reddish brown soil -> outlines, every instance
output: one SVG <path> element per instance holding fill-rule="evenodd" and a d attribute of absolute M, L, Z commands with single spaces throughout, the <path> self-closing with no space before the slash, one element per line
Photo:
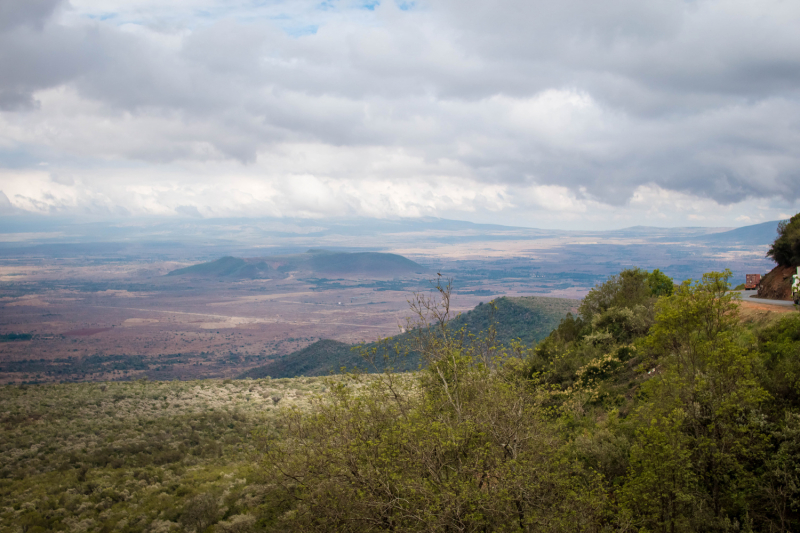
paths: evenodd
<path fill-rule="evenodd" d="M 251 280 L 221 283 L 173 280 L 157 275 L 168 266 L 141 274 L 130 273 L 130 265 L 95 265 L 65 269 L 56 264 L 18 267 L 20 274 L 5 294 L 0 294 L 0 334 L 21 333 L 32 334 L 32 339 L 0 343 L 0 382 L 139 379 L 142 375 L 154 379 L 230 378 L 326 337 L 346 343 L 368 342 L 395 334 L 409 312 L 407 290 L 378 290 L 361 281 L 341 280 L 327 288 L 297 279 Z M 453 302 L 453 310 L 458 313 L 474 308 L 486 295 L 458 295 Z M 91 290 L 80 284 L 99 281 L 133 285 L 137 290 Z M 496 293 L 514 293 L 512 288 L 497 286 Z M 26 289 L 18 295 L 14 293 L 20 285 Z M 477 284 L 476 289 L 496 287 Z"/>
<path fill-rule="evenodd" d="M 113 328 L 85 328 L 81 329 L 73 330 L 62 333 L 62 335 L 67 336 L 89 336 L 111 330 Z"/>
<path fill-rule="evenodd" d="M 771 313 L 783 314 L 786 313 L 797 312 L 793 307 L 789 307 L 778 304 L 771 305 L 768 303 L 763 304 L 750 301 L 742 301 L 741 305 L 744 311 L 750 310 L 757 311 L 767 311 Z"/>
<path fill-rule="evenodd" d="M 762 279 L 758 289 L 758 296 L 771 299 L 784 300 L 791 300 L 791 279 L 797 268 L 793 266 L 787 267 L 777 266 Z"/>

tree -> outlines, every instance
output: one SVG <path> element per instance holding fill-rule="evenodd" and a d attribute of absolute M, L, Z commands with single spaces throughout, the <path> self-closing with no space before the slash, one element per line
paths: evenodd
<path fill-rule="evenodd" d="M 672 295 L 674 289 L 672 279 L 657 269 L 651 272 L 637 268 L 622 270 L 619 274 L 610 277 L 605 283 L 596 286 L 586 295 L 579 309 L 579 315 L 586 323 L 590 323 L 594 317 L 611 308 L 627 308 L 632 309 L 638 306 L 651 307 L 656 297 Z"/>
<path fill-rule="evenodd" d="M 568 390 L 580 377 L 582 381 L 599 377 L 598 372 L 605 378 L 630 357 L 632 348 L 628 345 L 647 333 L 655 318 L 654 305 L 659 298 L 672 294 L 673 286 L 672 279 L 656 269 L 651 273 L 638 268 L 624 270 L 591 289 L 580 305 L 577 318 L 568 314 L 546 339 L 535 347 L 528 359 L 527 375 L 531 376 L 538 375 L 549 384 L 559 387 L 563 391 Z M 598 400 L 602 395 L 592 395 Z"/>
<path fill-rule="evenodd" d="M 768 396 L 757 380 L 754 371 L 758 354 L 740 336 L 737 300 L 728 290 L 729 271 L 705 274 L 699 283 L 684 282 L 673 296 L 658 301 L 656 320 L 645 343 L 656 358 L 660 375 L 646 383 L 643 394 L 649 399 L 638 409 L 641 425 L 631 452 L 631 465 L 621 498 L 624 507 L 635 519 L 638 526 L 653 531 L 723 531 L 746 525 L 749 521 L 747 499 L 753 484 L 753 467 L 767 445 L 759 407 Z"/>
<path fill-rule="evenodd" d="M 217 501 L 213 494 L 207 493 L 195 496 L 188 501 L 179 520 L 190 530 L 201 532 L 207 529 L 208 527 L 217 522 L 220 517 L 220 513 Z"/>
<path fill-rule="evenodd" d="M 674 292 L 674 287 L 673 280 L 658 269 L 655 269 L 647 275 L 647 284 L 650 289 L 651 295 L 658 297 L 665 296 L 671 296 Z"/>
<path fill-rule="evenodd" d="M 593 288 L 585 297 L 579 308 L 579 315 L 585 322 L 590 323 L 594 317 L 613 307 L 626 307 L 630 308 L 636 305 L 644 305 L 653 297 L 648 282 L 648 272 L 638 268 L 622 270 L 618 275 L 612 276 L 604 283 Z"/>
<path fill-rule="evenodd" d="M 770 247 L 766 255 L 771 258 L 780 266 L 788 267 L 800 265 L 800 213 L 796 214 L 787 221 L 780 222 L 778 226 L 778 236 Z"/>
<path fill-rule="evenodd" d="M 597 531 L 603 497 L 597 477 L 564 452 L 564 440 L 541 406 L 545 392 L 532 386 L 521 371 L 521 360 L 513 353 L 496 348 L 491 331 L 480 339 L 468 338 L 463 331 L 449 329 L 449 286 L 437 286 L 440 299 L 417 295 L 411 305 L 416 314 L 413 350 L 425 357 L 428 366 L 418 374 L 352 374 L 331 388 L 329 397 L 310 414 L 285 410 L 281 437 L 271 444 L 264 459 L 273 479 L 297 500 L 295 508 L 280 518 L 275 529 L 306 531 Z"/>

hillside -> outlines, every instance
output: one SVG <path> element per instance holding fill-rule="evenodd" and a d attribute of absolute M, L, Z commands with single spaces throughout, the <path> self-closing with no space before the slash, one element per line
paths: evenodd
<path fill-rule="evenodd" d="M 326 375 L 325 371 L 320 372 L 320 368 L 329 368 L 334 371 L 333 365 L 337 361 L 348 361 L 351 356 L 352 345 L 329 339 L 322 339 L 304 348 L 278 360 L 270 364 L 252 369 L 242 374 L 239 378 L 246 378 L 261 379 L 266 377 L 312 375 Z"/>
<path fill-rule="evenodd" d="M 776 236 L 779 221 L 771 221 L 758 224 L 742 227 L 727 231 L 698 236 L 689 239 L 695 241 L 700 241 L 716 245 L 729 244 L 754 245 L 767 245 L 773 242 Z"/>
<path fill-rule="evenodd" d="M 483 304 L 451 321 L 452 328 L 456 330 L 465 327 L 468 333 L 477 334 L 488 329 L 492 323 L 496 323 L 497 339 L 501 344 L 508 345 L 511 340 L 518 339 L 527 345 L 532 345 L 546 337 L 555 328 L 568 312 L 574 311 L 579 302 L 575 300 L 540 297 L 504 297 L 495 300 L 495 310 L 491 305 Z M 240 378 L 261 378 L 266 377 L 281 378 L 301 376 L 319 376 L 339 371 L 343 367 L 349 368 L 365 366 L 358 347 L 327 339 L 323 339 L 303 349 L 287 355 L 267 365 L 252 369 L 242 374 Z M 410 354 L 394 367 L 399 371 L 416 370 L 421 362 L 418 355 Z M 406 345 L 410 340 L 409 333 L 389 338 L 389 345 Z M 368 350 L 378 346 L 374 343 L 363 347 Z M 372 372 L 382 368 L 366 368 Z"/>
<path fill-rule="evenodd" d="M 372 252 L 348 253 L 313 249 L 303 254 L 246 259 L 227 256 L 214 261 L 199 264 L 171 271 L 166 275 L 199 278 L 259 279 L 284 277 L 289 273 L 296 273 L 301 276 L 318 277 L 389 279 L 400 277 L 414 277 L 427 273 L 426 269 L 417 263 L 397 254 Z"/>
<path fill-rule="evenodd" d="M 758 287 L 758 296 L 770 299 L 785 300 L 791 300 L 791 286 L 792 276 L 797 271 L 796 267 L 790 266 L 777 266 L 764 277 L 763 277 Z"/>
<path fill-rule="evenodd" d="M 373 278 L 406 276 L 425 273 L 426 269 L 417 263 L 397 254 L 369 252 L 360 252 L 358 253 L 321 253 L 313 254 L 309 261 L 302 265 L 315 274 L 327 276 L 362 277 Z"/>

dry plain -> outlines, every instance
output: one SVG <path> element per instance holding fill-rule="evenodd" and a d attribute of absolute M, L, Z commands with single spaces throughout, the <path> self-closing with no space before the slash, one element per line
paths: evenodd
<path fill-rule="evenodd" d="M 10 339 L 0 344 L 1 381 L 55 381 L 81 379 L 103 380 L 131 378 L 145 373 L 154 379 L 218 377 L 232 377 L 277 355 L 288 354 L 323 337 L 350 343 L 368 342 L 398 333 L 408 314 L 409 290 L 394 290 L 368 280 L 338 280 L 333 284 L 316 284 L 299 279 L 226 281 L 184 280 L 162 277 L 174 264 L 80 266 L 72 264 L 3 266 L 0 280 L 14 282 L 16 290 L 7 290 L 0 300 L 0 333 Z M 454 311 L 469 310 L 486 297 L 465 295 L 454 298 Z M 421 290 L 427 288 L 427 279 L 403 280 Z M 93 286 L 106 284 L 128 288 L 92 290 Z"/>
<path fill-rule="evenodd" d="M 0 340 L 0 383 L 90 380 L 124 380 L 147 376 L 153 379 L 191 379 L 209 377 L 229 378 L 326 337 L 348 343 L 368 342 L 397 333 L 409 314 L 408 300 L 415 291 L 430 291 L 429 281 L 440 272 L 454 283 L 453 310 L 460 313 L 499 296 L 527 295 L 578 298 L 607 277 L 629 267 L 659 268 L 678 281 L 712 270 L 732 269 L 736 280 L 746 272 L 767 271 L 766 244 L 730 242 L 710 243 L 696 240 L 713 229 L 662 230 L 650 228 L 611 232 L 555 232 L 497 227 L 479 229 L 416 229 L 403 226 L 400 230 L 354 236 L 329 232 L 324 235 L 296 234 L 271 240 L 271 248 L 242 239 L 236 246 L 213 244 L 190 247 L 159 244 L 44 244 L 0 249 Z M 294 276 L 245 280 L 191 279 L 165 275 L 172 270 L 229 255 L 260 258 L 290 248 L 296 252 L 316 247 L 353 251 L 379 251 L 400 254 L 422 265 L 426 273 L 402 279 L 365 279 L 343 276 L 332 279 Z"/>

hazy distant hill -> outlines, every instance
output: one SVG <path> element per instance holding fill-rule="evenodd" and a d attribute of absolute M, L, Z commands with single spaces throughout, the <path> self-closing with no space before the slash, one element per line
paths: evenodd
<path fill-rule="evenodd" d="M 699 236 L 691 239 L 693 241 L 700 241 L 718 245 L 729 244 L 756 245 L 767 245 L 772 243 L 776 239 L 779 221 L 772 221 L 743 227 L 727 231 Z"/>
<path fill-rule="evenodd" d="M 305 265 L 314 273 L 329 276 L 391 277 L 425 273 L 426 269 L 420 265 L 402 256 L 389 253 L 361 252 L 359 253 L 315 253 Z"/>
<path fill-rule="evenodd" d="M 214 261 L 191 266 L 171 271 L 166 275 L 171 276 L 204 277 L 222 277 L 246 279 L 254 279 L 269 278 L 274 276 L 278 273 L 262 260 L 247 260 L 228 256 Z"/>
<path fill-rule="evenodd" d="M 570 311 L 574 311 L 579 302 L 575 300 L 541 297 L 504 297 L 496 300 L 494 310 L 490 304 L 482 304 L 452 320 L 451 324 L 454 329 L 465 327 L 468 332 L 476 334 L 486 330 L 492 322 L 496 323 L 498 341 L 506 345 L 513 339 L 520 339 L 525 345 L 532 345 L 546 337 Z M 268 376 L 276 378 L 325 375 L 343 368 L 366 367 L 358 349 L 353 350 L 354 346 L 332 340 L 324 339 L 285 356 L 269 364 L 246 371 L 240 377 L 262 378 Z M 394 368 L 401 371 L 418 369 L 421 361 L 418 355 L 410 354 Z M 408 333 L 390 338 L 390 345 L 407 343 L 410 338 Z M 377 345 L 371 344 L 364 347 L 369 349 Z M 376 369 L 366 368 L 370 372 Z"/>
<path fill-rule="evenodd" d="M 168 273 L 169 276 L 205 277 L 245 279 L 258 279 L 282 277 L 289 272 L 298 272 L 305 275 L 329 277 L 350 277 L 380 279 L 422 275 L 426 273 L 426 268 L 400 255 L 388 253 L 366 252 L 349 253 L 345 252 L 333 252 L 322 250 L 310 250 L 306 253 L 286 256 L 274 256 L 267 258 L 244 259 L 233 257 L 228 257 L 175 270 Z"/>

